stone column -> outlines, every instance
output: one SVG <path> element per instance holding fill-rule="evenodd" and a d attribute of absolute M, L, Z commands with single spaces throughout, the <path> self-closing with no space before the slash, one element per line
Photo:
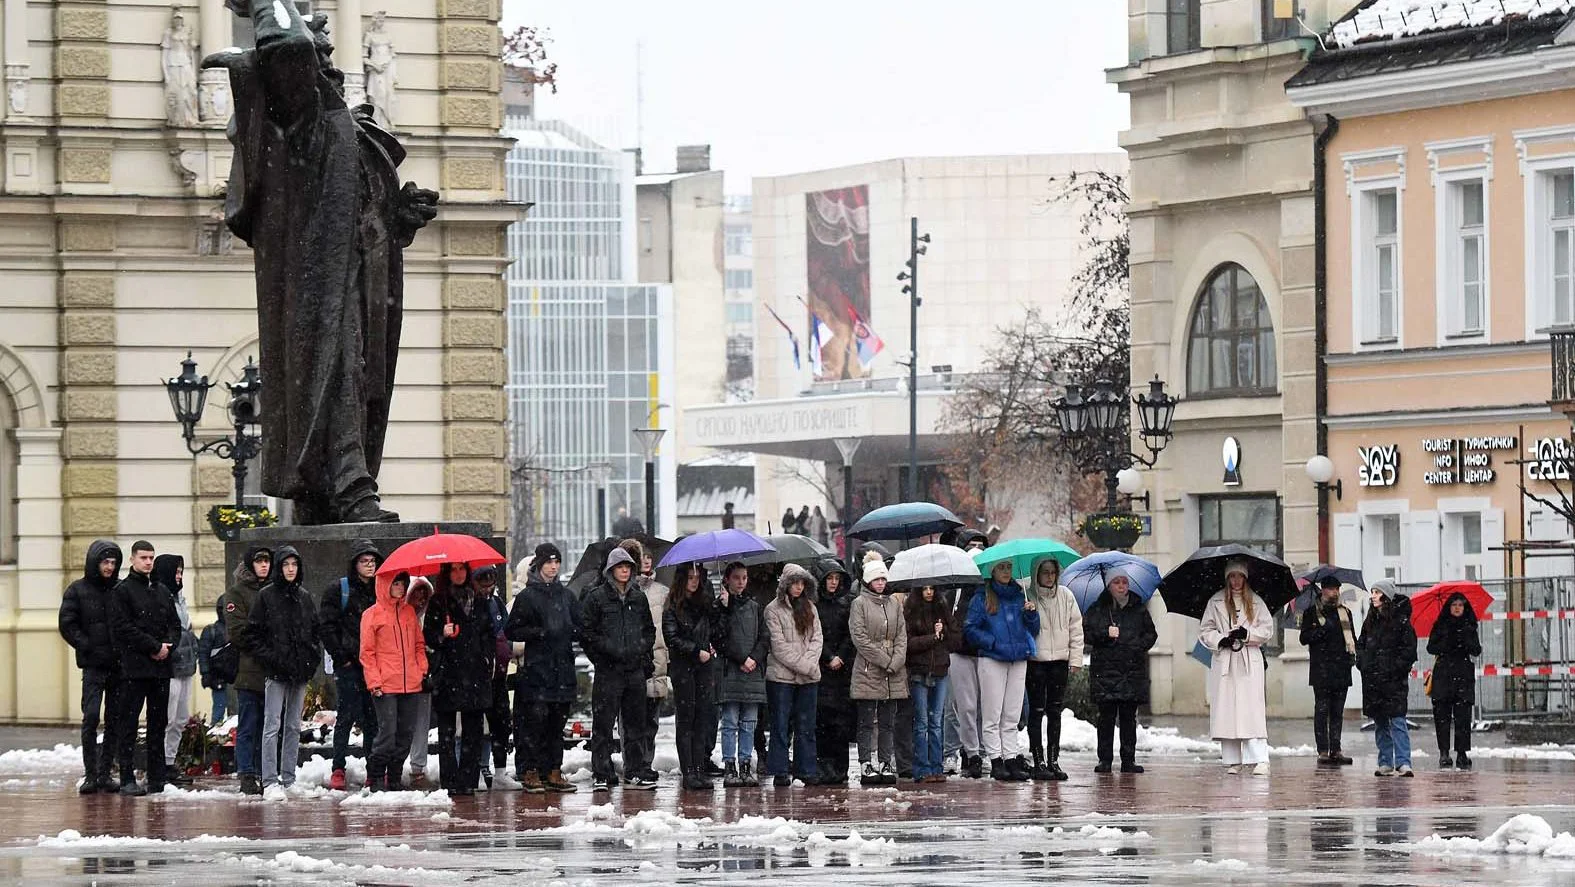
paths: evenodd
<path fill-rule="evenodd" d="M 344 87 L 347 104 L 353 107 L 365 100 L 363 57 L 363 16 L 361 0 L 339 0 L 336 19 L 331 30 L 331 34 L 335 49 L 334 63 L 344 75 Z"/>
<path fill-rule="evenodd" d="M 4 0 L 3 15 L 0 19 L 0 29 L 3 33 L 4 76 L 6 82 L 4 118 L 25 117 L 28 101 L 29 71 L 26 12 L 27 0 Z"/>
<path fill-rule="evenodd" d="M 223 5 L 223 0 L 200 0 L 198 12 L 200 51 L 202 58 L 233 45 L 234 14 Z M 222 126 L 227 123 L 233 108 L 227 71 L 220 69 L 199 71 L 199 112 L 201 123 Z"/>
<path fill-rule="evenodd" d="M 0 667 L 5 672 L 12 704 L 8 717 L 39 721 L 71 720 L 78 715 L 74 700 L 80 697 L 80 672 L 74 668 L 71 653 L 60 641 L 57 628 L 59 600 L 67 581 L 60 541 L 62 534 L 60 428 L 21 428 L 13 431 L 17 446 L 17 596 L 12 650 Z M 80 565 L 84 552 L 79 552 L 75 561 Z"/>

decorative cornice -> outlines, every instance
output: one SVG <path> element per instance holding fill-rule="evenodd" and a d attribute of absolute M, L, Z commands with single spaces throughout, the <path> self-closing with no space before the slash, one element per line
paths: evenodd
<path fill-rule="evenodd" d="M 1530 148 L 1535 145 L 1556 142 L 1568 142 L 1575 143 L 1575 124 L 1564 124 L 1555 126 L 1512 131 L 1520 172 L 1523 177 L 1528 173 L 1528 163 L 1536 158 L 1530 157 Z M 1572 149 L 1569 153 L 1575 153 L 1575 148 Z"/>
<path fill-rule="evenodd" d="M 1426 151 L 1431 181 L 1436 188 L 1439 183 L 1440 159 L 1454 154 L 1475 152 L 1483 155 L 1483 162 L 1479 164 L 1471 164 L 1458 167 L 1447 167 L 1443 171 L 1447 173 L 1456 169 L 1467 170 L 1482 169 L 1484 180 L 1491 181 L 1493 177 L 1493 167 L 1494 137 L 1490 135 L 1426 142 L 1423 146 Z"/>
<path fill-rule="evenodd" d="M 1383 163 L 1394 163 L 1398 169 L 1393 175 L 1398 176 L 1400 190 L 1405 189 L 1407 148 L 1402 145 L 1344 153 L 1340 155 L 1345 178 L 1347 195 L 1354 193 L 1354 186 L 1359 182 L 1377 179 L 1388 179 L 1390 175 L 1380 176 L 1360 177 L 1356 174 L 1358 166 Z"/>
<path fill-rule="evenodd" d="M 1312 113 L 1330 113 L 1342 119 L 1480 101 L 1568 88 L 1571 69 L 1575 69 L 1575 46 L 1555 45 L 1530 53 L 1475 60 L 1287 88 L 1287 99 Z"/>

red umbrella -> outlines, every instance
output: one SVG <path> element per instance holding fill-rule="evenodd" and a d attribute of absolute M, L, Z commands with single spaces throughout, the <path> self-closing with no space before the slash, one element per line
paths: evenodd
<path fill-rule="evenodd" d="M 406 572 L 414 576 L 436 575 L 446 564 L 464 563 L 472 567 L 506 564 L 506 558 L 481 539 L 469 535 L 435 532 L 431 535 L 419 538 L 400 546 L 382 563 L 377 572 L 380 577 Z"/>
<path fill-rule="evenodd" d="M 1456 593 L 1464 595 L 1475 613 L 1480 619 L 1492 602 L 1491 596 L 1480 583 L 1468 581 L 1447 581 L 1412 595 L 1412 625 L 1419 636 L 1428 636 L 1442 612 L 1446 602 Z"/>

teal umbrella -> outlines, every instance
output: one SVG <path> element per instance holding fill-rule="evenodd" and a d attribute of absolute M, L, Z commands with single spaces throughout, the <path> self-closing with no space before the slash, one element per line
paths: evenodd
<path fill-rule="evenodd" d="M 1047 557 L 1053 557 L 1064 570 L 1081 557 L 1077 551 L 1059 541 L 1045 538 L 1011 540 L 974 553 L 973 560 L 987 575 L 989 566 L 1004 560 L 1010 560 L 1013 565 L 1013 577 L 1019 579 L 1028 578 L 1035 562 Z"/>

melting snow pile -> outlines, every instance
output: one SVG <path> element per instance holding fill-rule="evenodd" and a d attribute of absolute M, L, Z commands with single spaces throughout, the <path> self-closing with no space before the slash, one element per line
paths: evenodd
<path fill-rule="evenodd" d="M 1220 871 L 1237 872 L 1246 871 L 1251 867 L 1248 863 L 1241 860 L 1231 858 L 1217 861 L 1197 859 L 1192 862 L 1192 867 Z"/>
<path fill-rule="evenodd" d="M 205 834 L 182 840 L 169 840 L 157 838 L 102 835 L 84 836 L 78 830 L 67 829 L 52 837 L 41 835 L 36 839 L 36 846 L 48 848 L 140 849 L 166 847 L 203 846 L 249 843 L 249 839 L 232 836 L 216 836 Z"/>
<path fill-rule="evenodd" d="M 61 743 L 50 749 L 17 749 L 0 753 L 0 776 L 55 774 L 76 775 L 82 773 L 83 763 L 81 747 Z"/>
<path fill-rule="evenodd" d="M 410 791 L 399 791 L 374 793 L 366 791 L 346 796 L 339 802 L 342 807 L 354 809 L 369 809 L 397 807 L 452 808 L 453 801 L 446 790 L 440 789 L 432 792 Z"/>
<path fill-rule="evenodd" d="M 1552 743 L 1545 743 L 1536 746 L 1498 747 L 1484 748 L 1480 747 L 1472 749 L 1469 753 L 1471 757 L 1481 759 L 1550 760 L 1575 761 L 1575 752 L 1568 747 Z"/>
<path fill-rule="evenodd" d="M 708 818 L 690 820 L 662 810 L 645 810 L 625 819 L 619 816 L 611 804 L 590 806 L 583 821 L 545 830 L 545 832 L 559 834 L 620 836 L 626 845 L 639 849 L 671 848 L 679 845 L 698 842 L 701 836 L 701 827 L 710 825 L 713 821 Z"/>
<path fill-rule="evenodd" d="M 1461 837 L 1445 838 L 1435 834 L 1413 844 L 1402 844 L 1395 847 L 1418 853 L 1442 855 L 1497 855 L 1538 856 L 1552 858 L 1575 858 L 1575 837 L 1566 831 L 1555 834 L 1550 824 L 1543 818 L 1530 814 L 1520 814 L 1510 819 L 1485 839 Z"/>
<path fill-rule="evenodd" d="M 1164 755 L 1196 755 L 1217 753 L 1217 746 L 1211 741 L 1180 736 L 1177 728 L 1138 725 L 1137 747 L 1140 752 Z M 1063 751 L 1094 752 L 1097 747 L 1097 733 L 1094 725 L 1078 718 L 1069 710 L 1063 710 L 1062 718 L 1061 747 Z"/>
<path fill-rule="evenodd" d="M 1346 47 L 1365 42 L 1391 39 L 1453 29 L 1495 24 L 1510 18 L 1533 19 L 1566 12 L 1575 7 L 1571 0 L 1376 0 L 1351 18 L 1335 25 L 1331 30 L 1332 42 L 1337 46 Z"/>

